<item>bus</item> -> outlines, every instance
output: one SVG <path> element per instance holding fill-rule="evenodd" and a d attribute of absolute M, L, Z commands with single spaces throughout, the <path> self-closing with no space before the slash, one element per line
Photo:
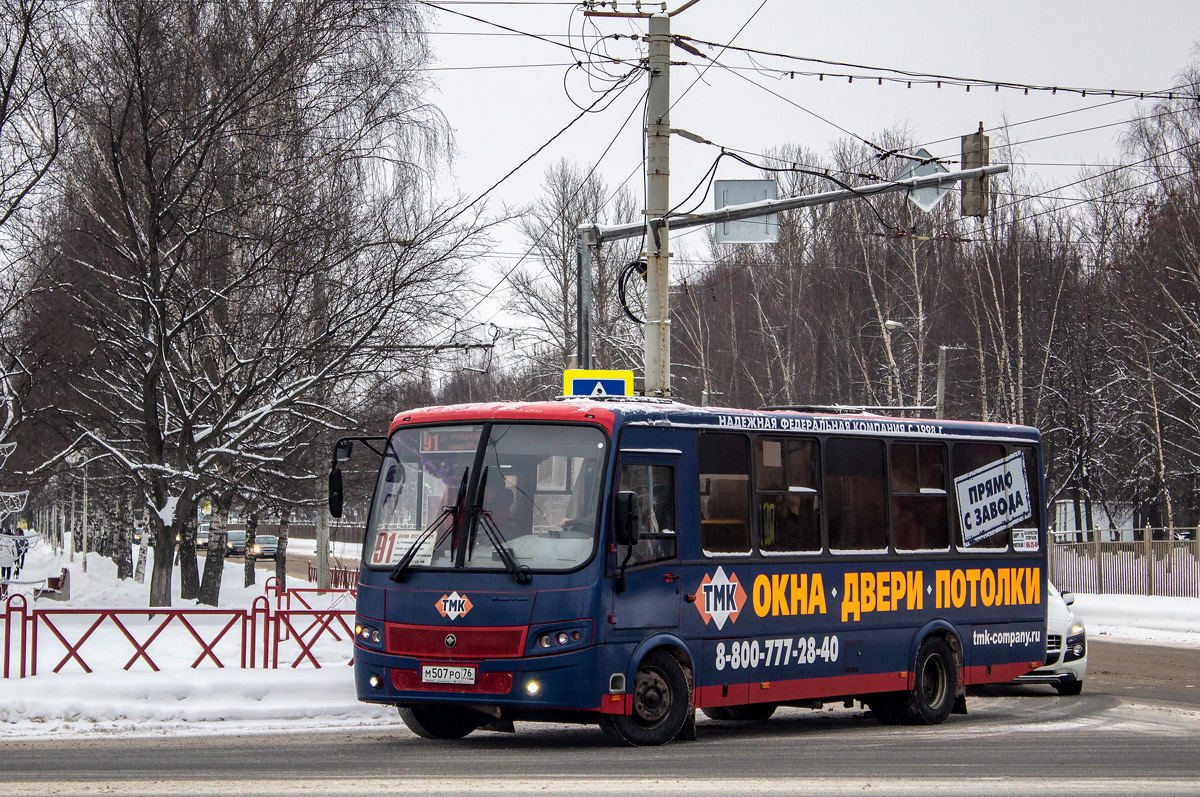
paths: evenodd
<path fill-rule="evenodd" d="M 457 739 L 479 729 L 513 731 L 513 721 L 595 722 L 621 745 L 655 745 L 695 735 L 696 709 L 716 720 L 766 720 L 779 706 L 861 705 L 882 723 L 935 724 L 966 710 L 965 686 L 1012 680 L 1044 664 L 1046 616 L 1046 525 L 1040 432 L 1024 426 L 917 419 L 799 407 L 740 410 L 690 406 L 668 400 L 630 397 L 430 407 L 398 414 L 385 437 L 342 438 L 334 447 L 329 510 L 339 517 L 343 501 L 340 465 L 363 443 L 382 459 L 367 521 L 357 596 L 354 663 L 357 694 L 362 701 L 395 705 L 407 727 L 424 738 Z"/>

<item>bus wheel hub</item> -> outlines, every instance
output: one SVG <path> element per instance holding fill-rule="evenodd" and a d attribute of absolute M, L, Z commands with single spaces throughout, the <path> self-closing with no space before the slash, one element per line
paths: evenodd
<path fill-rule="evenodd" d="M 661 676 L 655 672 L 644 671 L 638 673 L 637 680 L 633 697 L 634 710 L 637 716 L 647 721 L 657 721 L 666 715 L 670 707 L 670 688 Z"/>

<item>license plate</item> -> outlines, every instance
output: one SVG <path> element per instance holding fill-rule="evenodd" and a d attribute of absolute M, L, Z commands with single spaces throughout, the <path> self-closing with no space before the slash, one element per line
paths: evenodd
<path fill-rule="evenodd" d="M 476 668 L 471 666 L 422 665 L 422 683 L 433 683 L 472 685 L 475 684 Z"/>

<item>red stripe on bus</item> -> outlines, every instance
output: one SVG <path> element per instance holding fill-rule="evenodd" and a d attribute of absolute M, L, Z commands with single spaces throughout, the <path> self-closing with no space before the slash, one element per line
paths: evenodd
<path fill-rule="evenodd" d="M 838 697 L 879 692 L 901 691 L 909 688 L 909 672 L 890 672 L 886 673 L 860 674 L 778 681 L 756 681 L 740 684 L 704 686 L 696 689 L 696 706 L 700 708 L 758 703 L 786 702 L 796 700 L 819 698 L 832 700 Z"/>
<path fill-rule="evenodd" d="M 1017 662 L 1011 663 L 973 666 L 964 668 L 963 675 L 964 685 L 975 685 L 989 683 L 1003 683 L 1025 674 L 1041 666 L 1043 662 Z"/>
<path fill-rule="evenodd" d="M 611 435 L 615 422 L 615 415 L 612 410 L 595 403 L 584 401 L 563 401 L 559 402 L 533 402 L 521 404 L 505 403 L 430 407 L 398 414 L 391 424 L 390 431 L 394 432 L 400 426 L 415 423 L 449 423 L 467 421 L 478 423 L 487 420 L 560 421 L 594 423 L 600 425 Z"/>

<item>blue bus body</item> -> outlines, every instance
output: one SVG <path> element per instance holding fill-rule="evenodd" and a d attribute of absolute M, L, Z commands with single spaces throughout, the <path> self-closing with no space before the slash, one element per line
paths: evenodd
<path fill-rule="evenodd" d="M 951 667 L 954 709 L 964 712 L 963 686 L 1010 680 L 1041 665 L 1045 655 L 1046 526 L 1039 433 L 1029 427 L 790 411 L 750 411 L 702 408 L 651 400 L 553 402 L 428 408 L 398 415 L 390 432 L 472 425 L 486 435 L 487 424 L 533 425 L 531 439 L 561 425 L 594 429 L 602 470 L 589 552 L 565 569 L 528 569 L 525 583 L 505 566 L 436 566 L 436 552 L 393 578 L 395 556 L 373 565 L 371 521 L 359 580 L 354 669 L 358 698 L 430 715 L 438 707 L 473 713 L 479 727 L 502 728 L 513 720 L 596 720 L 654 712 L 662 679 L 641 671 L 645 661 L 677 661 L 687 680 L 686 708 L 733 718 L 755 716 L 752 708 L 861 699 L 884 717 L 928 680 L 918 662 L 930 639 L 937 639 L 943 668 Z M 618 545 L 614 525 L 620 483 L 643 472 L 660 481 L 657 501 L 674 500 L 674 510 L 652 535 L 667 552 L 633 557 L 633 546 Z M 962 541 L 996 514 L 997 500 L 1003 511 L 1022 501 L 1030 506 L 1018 529 L 1004 527 L 972 546 Z M 951 543 L 901 542 L 901 515 L 911 510 L 935 517 L 922 527 L 939 540 L 943 514 Z M 802 464 L 809 450 L 817 471 L 812 488 L 775 481 L 785 455 Z M 885 544 L 841 541 L 859 515 L 883 519 Z M 791 551 L 769 550 L 788 525 L 777 517 L 785 503 L 801 516 Z M 1005 471 L 986 471 L 1002 461 L 1027 468 L 1025 494 L 1005 492 Z M 881 479 L 873 451 L 884 451 L 882 498 L 855 504 L 857 478 L 878 494 Z M 463 468 L 461 513 L 442 525 L 466 520 L 476 475 Z M 732 521 L 716 508 L 718 488 L 731 487 L 737 498 Z M 924 486 L 900 477 L 914 451 L 922 456 Z M 968 455 L 995 459 L 967 475 Z M 464 562 L 455 545 L 441 542 L 448 562 Z"/>

